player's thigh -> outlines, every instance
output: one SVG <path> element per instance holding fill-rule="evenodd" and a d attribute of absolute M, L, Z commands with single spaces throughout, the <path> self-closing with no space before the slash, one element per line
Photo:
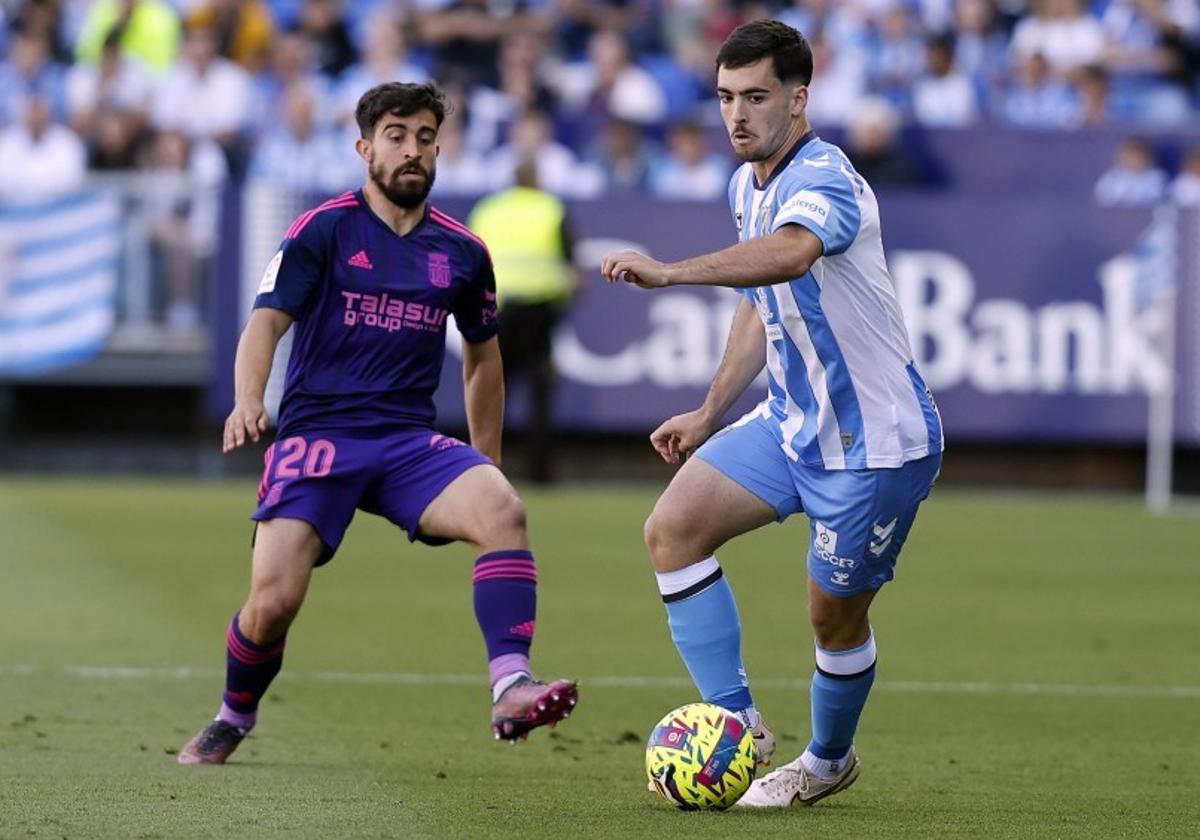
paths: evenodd
<path fill-rule="evenodd" d="M 466 541 L 488 550 L 523 549 L 528 547 L 524 506 L 515 490 L 500 470 L 490 463 L 472 465 L 457 476 L 426 506 L 417 523 L 417 532 L 422 539 Z"/>
<path fill-rule="evenodd" d="M 810 519 L 810 545 L 807 560 L 810 579 L 833 598 L 845 598 L 876 590 L 892 579 L 900 552 L 915 520 L 920 503 L 927 497 L 938 472 L 941 458 L 939 453 L 893 469 L 831 470 L 799 468 L 796 472 L 804 508 Z"/>
<path fill-rule="evenodd" d="M 405 531 L 411 541 L 420 541 L 435 545 L 462 539 L 470 540 L 488 525 L 494 528 L 498 522 L 520 519 L 523 528 L 524 510 L 511 486 L 489 459 L 464 442 L 429 429 L 403 431 L 385 438 L 386 446 L 381 450 L 382 477 L 363 501 L 362 508 L 385 517 Z"/>
<path fill-rule="evenodd" d="M 266 463 L 258 496 L 258 506 L 251 518 L 260 523 L 283 519 L 307 522 L 324 543 L 315 565 L 326 563 L 336 551 L 367 487 L 372 481 L 378 459 L 379 445 L 374 441 L 308 433 L 279 440 L 268 449 L 265 459 Z"/>
<path fill-rule="evenodd" d="M 731 537 L 773 521 L 780 521 L 800 510 L 800 499 L 776 431 L 761 406 L 720 431 L 703 444 L 679 472 L 656 506 L 655 513 L 676 527 L 698 535 L 713 549 Z"/>
<path fill-rule="evenodd" d="M 252 556 L 251 598 L 271 598 L 277 602 L 276 606 L 283 611 L 298 608 L 304 597 L 314 568 L 325 549 L 324 543 L 312 524 L 303 520 L 287 518 L 275 518 L 257 523 Z"/>
<path fill-rule="evenodd" d="M 778 520 L 778 513 L 775 508 L 704 459 L 693 457 L 679 470 L 656 504 L 646 523 L 645 537 L 656 572 L 672 571 L 696 563 L 710 555 L 731 538 Z"/>

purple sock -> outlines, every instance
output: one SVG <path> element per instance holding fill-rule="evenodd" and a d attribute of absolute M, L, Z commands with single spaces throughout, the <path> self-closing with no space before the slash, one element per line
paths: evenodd
<path fill-rule="evenodd" d="M 529 671 L 529 652 L 535 627 L 537 571 L 532 553 L 527 550 L 511 550 L 484 554 L 477 559 L 473 576 L 475 613 L 485 641 L 489 663 L 489 676 L 492 684 L 513 673 Z"/>
<path fill-rule="evenodd" d="M 227 632 L 227 669 L 226 686 L 218 717 L 226 722 L 243 729 L 249 730 L 254 726 L 259 702 L 281 667 L 286 637 L 266 645 L 256 644 L 243 635 L 238 626 L 238 613 L 234 616 Z"/>

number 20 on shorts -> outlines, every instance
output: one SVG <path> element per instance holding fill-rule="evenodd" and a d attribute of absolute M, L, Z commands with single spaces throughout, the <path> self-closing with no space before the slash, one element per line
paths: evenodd
<path fill-rule="evenodd" d="M 279 480 L 301 477 L 312 478 L 326 477 L 331 472 L 336 454 L 336 447 L 330 440 L 318 439 L 310 443 L 301 437 L 290 437 L 272 447 L 271 460 L 278 456 L 278 461 L 274 473 L 274 479 Z M 266 470 L 270 474 L 270 463 Z"/>

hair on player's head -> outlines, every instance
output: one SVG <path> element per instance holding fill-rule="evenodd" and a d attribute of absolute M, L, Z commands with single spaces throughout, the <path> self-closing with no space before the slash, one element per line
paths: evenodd
<path fill-rule="evenodd" d="M 408 83 L 390 82 L 375 86 L 364 93 L 358 101 L 355 114 L 361 134 L 365 139 L 371 137 L 379 120 L 388 114 L 399 116 L 409 116 L 423 110 L 428 110 L 433 114 L 439 129 L 448 110 L 445 95 L 435 83 L 412 84 Z"/>
<path fill-rule="evenodd" d="M 812 51 L 806 38 L 797 30 L 781 22 L 773 20 L 756 20 L 741 25 L 730 34 L 721 47 L 716 59 L 716 66 L 718 71 L 723 67 L 730 69 L 745 67 L 768 57 L 772 58 L 775 74 L 781 83 L 809 85 L 813 71 Z"/>

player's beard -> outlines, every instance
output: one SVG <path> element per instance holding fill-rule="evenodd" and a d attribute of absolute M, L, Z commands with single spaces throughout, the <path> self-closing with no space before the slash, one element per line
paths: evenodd
<path fill-rule="evenodd" d="M 394 170 L 388 178 L 384 166 L 373 161 L 369 164 L 369 174 L 371 179 L 389 201 L 402 208 L 411 209 L 420 206 L 429 195 L 436 176 L 436 163 L 427 171 L 418 163 L 409 163 Z M 400 183 L 400 176 L 411 173 L 422 176 L 423 182 L 418 186 L 411 186 Z"/>

